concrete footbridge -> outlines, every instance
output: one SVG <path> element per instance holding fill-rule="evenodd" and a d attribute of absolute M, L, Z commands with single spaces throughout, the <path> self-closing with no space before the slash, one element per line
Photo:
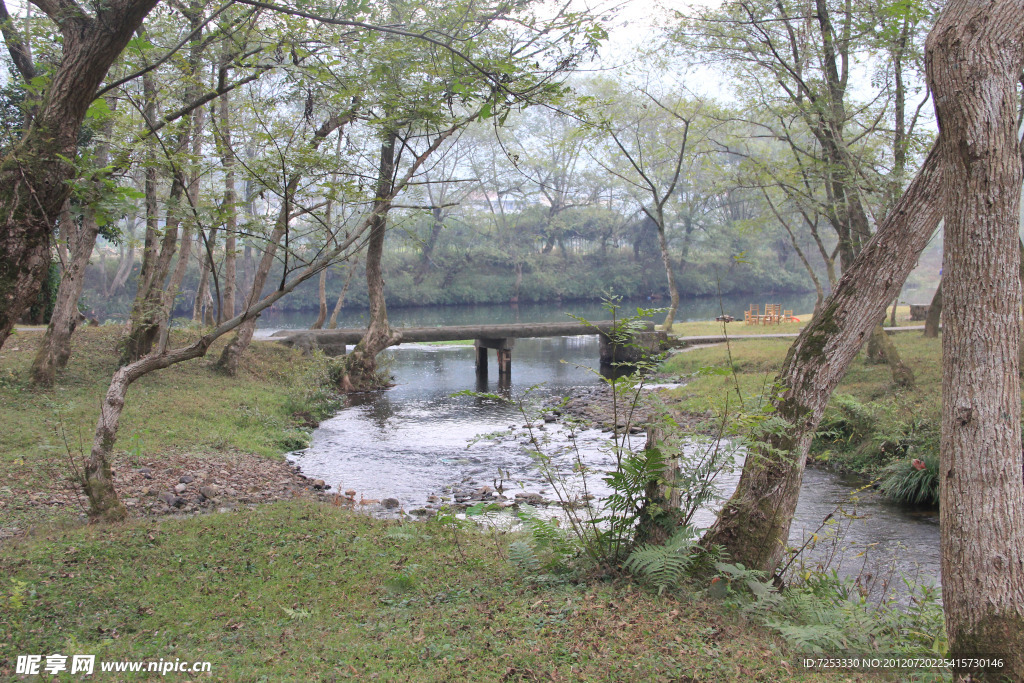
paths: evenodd
<path fill-rule="evenodd" d="M 600 321 L 587 324 L 578 322 L 532 323 L 431 327 L 394 328 L 400 335 L 398 343 L 461 341 L 472 339 L 476 350 L 476 365 L 478 374 L 487 374 L 487 349 L 494 349 L 497 355 L 499 376 L 508 376 L 511 372 L 512 351 L 516 339 L 523 338 L 556 337 L 590 335 L 600 335 L 600 359 L 603 364 L 618 362 L 634 362 L 642 355 L 660 352 L 666 347 L 667 337 L 664 332 L 655 332 L 653 323 L 634 324 L 633 342 L 629 346 L 615 348 L 608 335 L 615 325 L 614 321 Z M 283 330 L 270 335 L 269 340 L 309 352 L 313 349 L 320 349 L 329 356 L 345 355 L 348 345 L 358 344 L 367 330 L 358 328 L 328 330 Z"/>

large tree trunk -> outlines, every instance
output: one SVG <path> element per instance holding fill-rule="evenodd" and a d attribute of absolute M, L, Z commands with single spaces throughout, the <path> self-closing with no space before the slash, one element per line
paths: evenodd
<path fill-rule="evenodd" d="M 928 79 L 935 97 L 940 133 L 948 143 L 944 148 L 946 212 L 943 272 L 946 326 L 943 335 L 943 396 L 940 479 L 940 515 L 943 599 L 951 657 L 1002 656 L 1005 666 L 977 671 L 959 667 L 954 670 L 959 680 L 1024 680 L 1024 465 L 1021 440 L 1019 360 L 1021 290 L 1019 272 L 1020 193 L 1022 170 L 1016 122 L 1019 99 L 1016 83 L 1024 66 L 1024 0 L 950 0 L 927 41 Z"/>
<path fill-rule="evenodd" d="M 941 218 L 941 170 L 938 151 L 934 148 L 911 185 L 881 226 L 874 237 L 845 272 L 821 311 L 801 333 L 790 349 L 778 378 L 784 392 L 772 402 L 778 415 L 792 426 L 765 437 L 762 445 L 754 445 L 748 453 L 738 487 L 707 534 L 704 543 L 723 545 L 734 561 L 773 573 L 782 555 L 797 502 L 809 445 L 834 389 L 891 301 L 900 289 Z"/>
<path fill-rule="evenodd" d="M 348 357 L 345 374 L 342 380 L 342 389 L 349 391 L 365 388 L 375 381 L 374 376 L 377 370 L 376 357 L 379 352 L 396 343 L 402 335 L 391 330 L 387 316 L 382 267 L 382 258 L 387 226 L 387 205 L 392 191 L 395 166 L 394 159 L 397 135 L 390 131 L 381 145 L 376 193 L 376 206 L 380 209 L 371 225 L 366 254 L 366 277 L 369 300 L 369 326 L 363 338 Z"/>
<path fill-rule="evenodd" d="M 63 3 L 46 3 L 56 9 L 53 17 L 62 33 L 62 57 L 40 99 L 28 130 L 0 164 L 0 333 L 1 348 L 17 320 L 36 298 L 46 277 L 50 261 L 51 235 L 62 207 L 70 192 L 68 181 L 74 176 L 76 151 L 82 121 L 99 85 L 143 18 L 155 4 L 157 0 L 112 0 L 97 6 L 94 18 L 82 11 L 67 11 Z"/>
<path fill-rule="evenodd" d="M 80 226 L 76 226 L 73 221 L 62 222 L 61 229 L 67 236 L 70 248 L 57 294 L 54 310 L 31 369 L 31 376 L 35 383 L 47 386 L 55 381 L 57 372 L 65 367 L 71 352 L 71 337 L 78 323 L 79 317 L 78 303 L 84 287 L 85 273 L 95 246 L 99 226 L 92 209 L 87 207 Z M 109 149 L 108 137 L 112 128 L 112 119 L 108 119 L 102 127 L 101 139 L 96 148 L 96 167 L 102 168 L 107 165 Z M 116 108 L 116 101 L 111 99 L 109 103 L 112 109 Z M 70 218 L 70 213 L 62 213 L 62 217 Z"/>

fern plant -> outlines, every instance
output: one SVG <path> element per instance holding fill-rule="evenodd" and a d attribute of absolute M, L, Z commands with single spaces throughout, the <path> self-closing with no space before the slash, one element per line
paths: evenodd
<path fill-rule="evenodd" d="M 626 569 L 658 590 L 659 596 L 666 590 L 676 588 L 688 576 L 690 571 L 697 563 L 701 550 L 698 545 L 699 535 L 697 530 L 691 526 L 681 527 L 665 544 L 642 544 L 633 550 L 624 563 Z"/>

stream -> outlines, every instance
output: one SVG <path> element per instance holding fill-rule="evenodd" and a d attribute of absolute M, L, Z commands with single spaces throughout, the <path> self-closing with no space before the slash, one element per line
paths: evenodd
<path fill-rule="evenodd" d="M 394 388 L 352 396 L 347 407 L 319 425 L 308 449 L 290 456 L 308 477 L 325 480 L 336 491 L 356 490 L 356 500 L 396 498 L 405 512 L 436 508 L 440 499 L 467 496 L 483 487 L 500 488 L 511 502 L 517 492 L 555 499 L 555 493 L 525 449 L 523 428 L 528 421 L 516 406 L 476 395 L 455 395 L 464 391 L 500 394 L 516 398 L 528 392 L 533 403 L 549 403 L 593 388 L 601 381 L 591 368 L 598 368 L 598 340 L 593 336 L 517 340 L 512 353 L 511 387 L 499 387 L 493 351 L 490 355 L 489 378 L 476 378 L 473 346 L 447 345 L 401 345 L 380 356 L 395 378 Z M 937 584 L 939 573 L 939 515 L 892 504 L 869 489 L 856 493 L 856 505 L 850 498 L 865 482 L 814 468 L 807 470 L 790 538 L 791 544 L 799 548 L 840 505 L 855 518 L 837 513 L 843 533 L 839 544 L 821 543 L 806 555 L 809 563 L 826 562 L 844 575 L 870 574 L 874 581 L 898 580 L 899 573 Z M 573 452 L 557 455 L 574 443 L 584 464 L 597 470 L 610 470 L 615 460 L 604 446 L 610 434 L 593 428 L 571 435 L 558 423 L 545 424 L 534 417 L 536 433 L 548 440 L 554 466 L 570 485 L 569 496 L 583 498 L 579 477 L 573 472 Z M 731 494 L 739 477 L 738 467 L 720 474 L 715 482 L 724 498 Z M 587 493 L 599 500 L 609 491 L 596 473 L 587 478 Z M 492 313 L 443 323 L 514 322 Z M 715 514 L 707 509 L 694 516 L 698 526 L 708 526 Z M 545 316 L 534 311 L 530 321 L 559 320 L 555 313 Z M 643 434 L 632 436 L 634 448 L 643 446 Z"/>

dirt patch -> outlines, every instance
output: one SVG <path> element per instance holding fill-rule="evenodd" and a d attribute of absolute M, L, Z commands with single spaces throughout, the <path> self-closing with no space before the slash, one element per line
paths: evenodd
<path fill-rule="evenodd" d="M 170 452 L 150 460 L 134 461 L 127 455 L 116 457 L 113 464 L 115 486 L 131 517 L 174 515 L 184 516 L 231 509 L 303 496 L 323 500 L 335 499 L 335 495 L 323 481 L 308 479 L 292 463 L 282 460 L 271 460 L 254 455 L 237 452 L 220 452 L 200 455 L 184 452 Z M 0 520 L 8 513 L 15 513 L 21 520 L 71 518 L 86 519 L 87 500 L 81 486 L 65 477 L 43 491 L 20 488 L 16 482 L 0 489 Z M 25 527 L 0 525 L 0 540 L 26 533 Z"/>

